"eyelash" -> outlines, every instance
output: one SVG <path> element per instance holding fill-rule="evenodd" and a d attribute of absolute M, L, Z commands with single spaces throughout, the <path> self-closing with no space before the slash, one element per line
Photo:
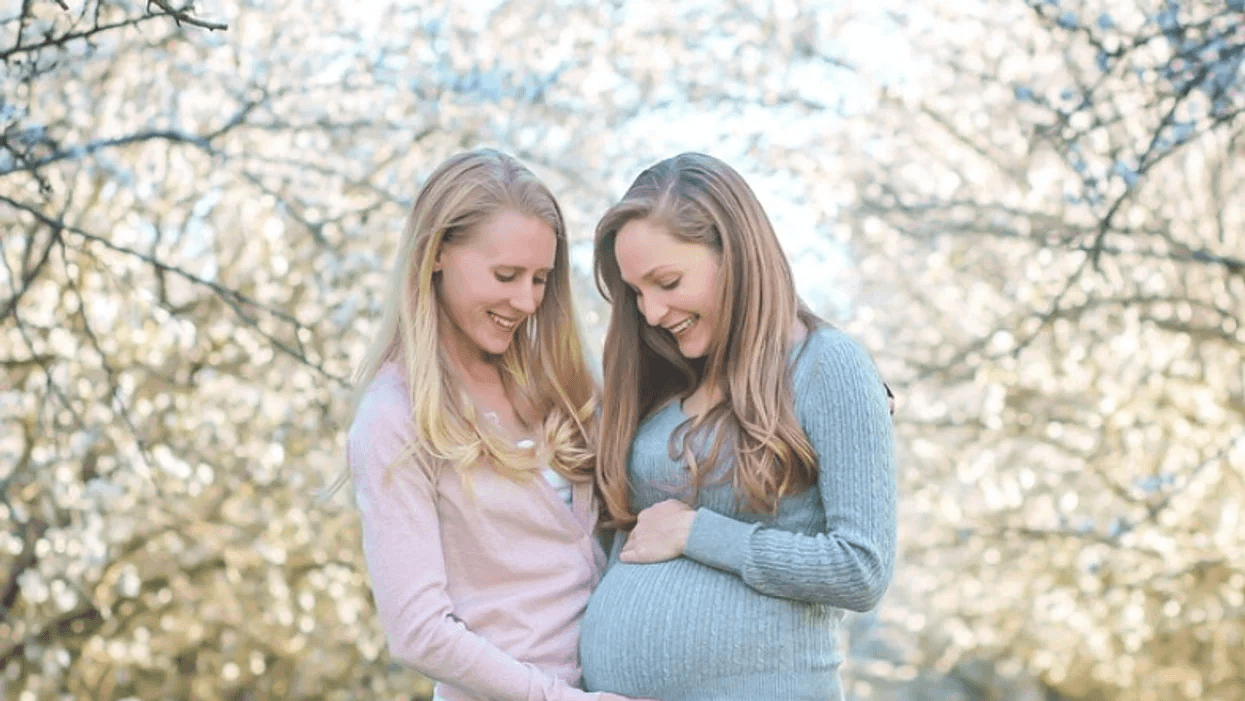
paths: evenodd
<path fill-rule="evenodd" d="M 500 282 L 505 283 L 513 282 L 517 276 L 515 275 L 506 276 L 499 274 L 495 274 L 496 279 Z M 537 285 L 545 285 L 547 282 L 547 278 L 534 278 L 533 282 Z"/>
<path fill-rule="evenodd" d="M 680 278 L 672 281 L 672 282 L 660 285 L 658 286 L 663 290 L 670 291 L 676 288 L 681 281 L 681 278 Z M 643 295 L 642 291 L 632 286 L 631 289 L 636 298 L 641 298 Z"/>

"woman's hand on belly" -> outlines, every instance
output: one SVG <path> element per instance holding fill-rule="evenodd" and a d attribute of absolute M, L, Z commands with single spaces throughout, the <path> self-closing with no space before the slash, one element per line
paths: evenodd
<path fill-rule="evenodd" d="M 619 556 L 620 561 L 632 564 L 647 564 L 661 562 L 677 558 L 683 554 L 697 513 L 682 501 L 669 499 L 650 506 L 637 514 L 637 524 L 630 533 Z"/>

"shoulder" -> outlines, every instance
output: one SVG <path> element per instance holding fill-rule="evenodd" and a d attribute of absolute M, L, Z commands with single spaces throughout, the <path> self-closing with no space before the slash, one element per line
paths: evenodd
<path fill-rule="evenodd" d="M 411 429 L 410 421 L 411 409 L 408 387 L 400 367 L 395 362 L 382 366 L 361 397 L 349 430 L 350 440 L 356 440 L 408 434 Z"/>
<path fill-rule="evenodd" d="M 840 426 L 854 425 L 857 418 L 871 426 L 890 426 L 887 390 L 880 373 L 864 346 L 842 331 L 831 328 L 819 328 L 810 335 L 796 362 L 793 378 L 794 401 L 797 413 L 802 422 L 812 422 L 823 427 L 832 424 Z"/>
<path fill-rule="evenodd" d="M 799 350 L 796 363 L 796 376 L 805 376 L 821 374 L 827 371 L 861 371 L 875 375 L 876 370 L 871 356 L 861 344 L 841 330 L 826 325 L 811 331 L 805 339 L 803 348 Z"/>
<path fill-rule="evenodd" d="M 797 356 L 792 376 L 796 403 L 806 410 L 812 407 L 825 407 L 830 395 L 860 397 L 876 395 L 885 403 L 886 389 L 880 374 L 872 358 L 864 346 L 847 334 L 833 327 L 821 327 L 810 333 Z"/>

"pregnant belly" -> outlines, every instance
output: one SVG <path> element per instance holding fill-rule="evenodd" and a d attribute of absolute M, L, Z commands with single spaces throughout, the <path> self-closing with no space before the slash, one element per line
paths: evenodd
<path fill-rule="evenodd" d="M 748 587 L 739 577 L 682 558 L 648 565 L 616 564 L 610 568 L 589 601 L 581 629 L 581 661 L 585 683 L 590 690 L 606 690 L 633 696 L 661 698 L 687 698 L 688 690 L 702 688 L 725 677 L 751 677 L 796 673 L 834 673 L 840 661 L 834 636 L 843 613 L 831 607 L 766 596 Z"/>

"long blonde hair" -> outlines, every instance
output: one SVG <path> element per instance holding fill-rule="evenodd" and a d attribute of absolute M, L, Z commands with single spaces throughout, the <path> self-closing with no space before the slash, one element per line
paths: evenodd
<path fill-rule="evenodd" d="M 357 371 L 355 407 L 381 368 L 389 362 L 399 362 L 408 383 L 416 439 L 408 451 L 422 465 L 448 465 L 463 472 L 483 462 L 513 476 L 531 473 L 546 465 L 575 482 L 592 478 L 597 398 L 596 384 L 586 365 L 571 296 L 567 234 L 562 212 L 551 192 L 535 175 L 513 157 L 489 148 L 451 156 L 431 174 L 418 196 L 404 230 L 377 334 Z M 499 362 L 507 392 L 521 417 L 541 423 L 536 450 L 519 449 L 482 423 L 459 386 L 440 340 L 440 324 L 444 323 L 434 283 L 434 262 L 442 246 L 469 238 L 483 224 L 502 211 L 511 211 L 545 222 L 556 234 L 555 263 L 537 311 L 522 322 Z"/>
<path fill-rule="evenodd" d="M 795 414 L 788 358 L 797 319 L 811 329 L 824 323 L 800 303 L 789 266 L 768 218 L 752 190 L 737 172 L 718 159 L 699 153 L 683 153 L 653 165 L 638 176 L 620 201 L 606 212 L 596 228 L 594 265 L 597 287 L 612 306 L 603 359 L 604 396 L 597 464 L 598 485 L 612 525 L 626 528 L 634 523 L 627 467 L 631 441 L 642 418 L 674 398 L 688 396 L 704 381 L 721 390 L 723 399 L 695 421 L 686 421 L 670 438 L 671 459 L 686 458 L 693 490 L 699 488 L 715 470 L 727 445 L 734 462 L 731 477 L 737 496 L 753 511 L 774 510 L 780 497 L 804 490 L 816 481 L 817 458 Z M 669 332 L 645 324 L 638 311 L 635 294 L 623 281 L 614 249 L 617 234 L 625 224 L 638 218 L 663 226 L 678 240 L 709 246 L 720 255 L 719 326 L 713 330 L 708 357 L 691 363 L 682 356 Z M 698 460 L 688 446 L 703 445 L 695 436 L 708 430 L 715 438 L 705 460 Z"/>

